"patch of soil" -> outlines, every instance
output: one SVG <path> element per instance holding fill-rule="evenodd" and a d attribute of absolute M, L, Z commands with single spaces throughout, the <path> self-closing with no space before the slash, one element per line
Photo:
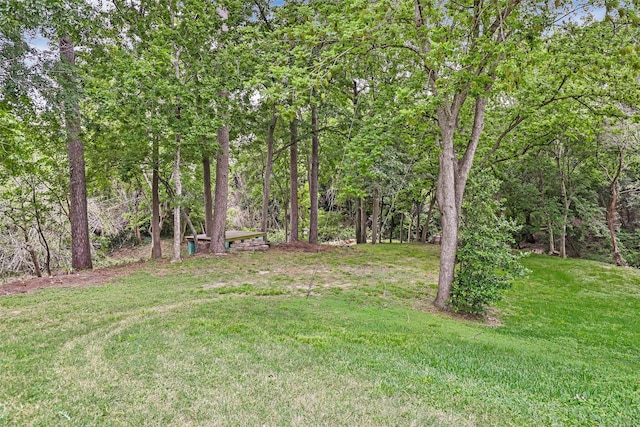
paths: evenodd
<path fill-rule="evenodd" d="M 32 293 L 40 289 L 52 287 L 84 287 L 101 285 L 117 277 L 124 276 L 135 270 L 139 269 L 142 262 L 135 262 L 121 265 L 91 270 L 76 272 L 68 274 L 56 274 L 50 277 L 49 276 L 16 281 L 0 285 L 0 296 L 20 294 Z"/>
<path fill-rule="evenodd" d="M 297 242 L 293 242 L 277 244 L 272 245 L 271 249 L 283 251 L 288 252 L 300 252 L 313 253 L 335 249 L 339 246 L 324 245 L 312 244 L 307 242 L 299 241 Z"/>
<path fill-rule="evenodd" d="M 450 318 L 459 321 L 464 321 L 479 324 L 484 324 L 488 326 L 497 327 L 504 326 L 495 313 L 491 314 L 474 314 L 459 312 L 455 312 L 449 309 L 442 311 L 435 307 L 432 303 L 425 300 L 419 300 L 412 305 L 413 309 L 436 315 Z"/>
<path fill-rule="evenodd" d="M 4 284 L 0 284 L 0 296 L 19 294 L 32 293 L 40 289 L 51 287 L 82 287 L 102 285 L 114 278 L 124 276 L 140 268 L 143 263 L 150 258 L 151 254 L 151 242 L 136 246 L 125 246 L 109 254 L 109 259 L 118 265 L 96 268 L 92 270 L 74 272 L 69 274 L 62 272 L 53 273 L 53 276 L 24 278 Z M 162 239 L 161 247 L 163 255 L 171 254 L 172 244 L 172 239 Z"/>

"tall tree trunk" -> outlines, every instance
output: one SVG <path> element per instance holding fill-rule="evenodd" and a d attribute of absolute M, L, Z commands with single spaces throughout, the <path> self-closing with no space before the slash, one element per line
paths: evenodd
<path fill-rule="evenodd" d="M 177 262 L 181 261 L 181 256 L 180 252 L 182 237 L 181 211 L 182 203 L 181 162 L 180 156 L 181 144 L 181 137 L 180 133 L 176 133 L 175 137 L 176 147 L 174 157 L 173 179 L 175 188 L 174 201 L 173 245 L 173 251 L 172 262 Z M 180 51 L 176 46 L 175 40 L 172 44 L 174 56 L 173 62 L 175 77 L 177 81 L 182 81 L 181 77 L 180 60 Z M 177 25 L 175 12 L 173 9 L 173 3 L 169 3 L 171 20 L 171 25 L 174 29 Z M 177 105 L 175 111 L 175 117 L 180 123 L 181 115 L 181 106 Z"/>
<path fill-rule="evenodd" d="M 473 125 L 467 146 L 461 159 L 457 158 L 454 146 L 454 135 L 458 120 L 459 114 L 467 94 L 459 93 L 453 98 L 451 105 L 439 107 L 437 112 L 442 141 L 442 150 L 439 161 L 440 167 L 438 176 L 437 199 L 441 215 L 442 232 L 440 266 L 438 290 L 434 305 L 441 309 L 445 309 L 448 303 L 454 278 L 459 231 L 460 217 L 462 210 L 462 202 L 468 176 L 484 125 L 484 116 L 487 100 L 483 97 L 476 98 Z"/>
<path fill-rule="evenodd" d="M 611 184 L 611 190 L 612 198 L 607 211 L 607 221 L 612 243 L 612 254 L 614 262 L 618 266 L 622 266 L 626 264 L 620 252 L 617 240 L 615 226 L 615 220 L 617 208 L 617 202 L 619 195 L 617 184 L 617 180 Z"/>
<path fill-rule="evenodd" d="M 230 137 L 230 133 L 229 126 L 225 124 L 217 130 L 217 141 L 219 146 L 216 157 L 216 176 L 215 187 L 214 212 L 210 244 L 210 249 L 213 253 L 218 254 L 226 253 L 225 238 L 228 197 L 229 163 Z M 226 8 L 220 7 L 217 12 L 223 22 L 228 19 L 228 12 Z M 220 94 L 223 99 L 229 99 L 229 92 L 224 88 Z M 222 32 L 227 32 L 229 29 L 226 23 L 222 23 Z M 228 115 L 224 114 L 224 121 L 228 120 Z"/>
<path fill-rule="evenodd" d="M 378 243 L 382 243 L 382 238 L 385 231 L 385 228 L 387 224 L 388 217 L 390 216 L 393 209 L 393 202 L 388 206 L 386 215 L 384 215 L 385 201 L 384 196 L 379 198 L 379 206 L 378 210 L 379 222 L 377 235 L 378 237 Z"/>
<path fill-rule="evenodd" d="M 420 220 L 421 214 L 423 207 L 423 203 L 421 202 L 417 204 L 416 223 L 416 228 L 415 232 L 414 239 L 416 242 L 420 241 Z"/>
<path fill-rule="evenodd" d="M 287 214 L 287 204 L 285 204 L 284 207 L 284 218 L 285 236 L 285 241 L 289 241 L 289 232 L 288 225 L 289 227 L 289 222 Z"/>
<path fill-rule="evenodd" d="M 426 243 L 429 227 L 436 201 L 436 195 L 433 191 L 430 194 L 431 199 L 429 203 L 429 206 L 426 219 L 423 228 L 421 236 L 421 241 L 422 243 Z"/>
<path fill-rule="evenodd" d="M 27 228 L 19 227 L 22 228 L 25 241 L 25 248 L 29 254 L 31 258 L 34 269 L 34 272 L 37 277 L 42 277 L 41 269 L 38 260 L 37 255 L 33 247 L 30 243 L 29 238 L 29 234 Z"/>
<path fill-rule="evenodd" d="M 228 199 L 229 161 L 230 139 L 230 133 L 229 126 L 225 124 L 217 132 L 217 141 L 219 146 L 216 157 L 216 175 L 213 226 L 210 244 L 210 250 L 216 254 L 222 254 L 226 253 L 225 237 Z M 228 16 L 228 12 L 226 8 L 222 7 L 217 9 L 217 12 L 223 22 L 227 20 Z M 220 94 L 223 99 L 229 99 L 229 92 L 224 88 Z M 229 29 L 225 22 L 222 26 L 222 31 L 226 33 Z M 228 115 L 225 114 L 223 119 L 228 121 Z"/>
<path fill-rule="evenodd" d="M 610 180 L 611 200 L 607 212 L 607 221 L 612 243 L 612 256 L 614 261 L 617 266 L 624 266 L 626 263 L 621 254 L 617 240 L 615 222 L 617 211 L 617 204 L 619 197 L 618 182 L 621 174 L 625 166 L 624 163 L 624 147 L 618 147 L 617 160 L 615 171 L 612 176 L 605 167 L 605 171 Z"/>
<path fill-rule="evenodd" d="M 141 245 L 142 243 L 142 237 L 139 224 L 135 224 L 134 227 L 134 235 L 136 240 L 136 244 Z"/>
<path fill-rule="evenodd" d="M 311 166 L 310 180 L 309 184 L 310 204 L 310 218 L 309 243 L 316 244 L 318 243 L 318 197 L 319 185 L 318 181 L 319 169 L 319 138 L 317 108 L 317 104 L 315 104 L 316 90 L 313 88 L 313 97 L 311 109 L 312 117 L 312 143 Z"/>
<path fill-rule="evenodd" d="M 407 236 L 407 241 L 409 244 L 412 240 L 413 220 L 414 219 L 412 210 L 409 213 L 409 220 Z"/>
<path fill-rule="evenodd" d="M 69 213 L 71 225 L 72 248 L 72 268 L 76 270 L 92 269 L 91 250 L 88 227 L 87 200 L 84 152 L 84 146 L 80 136 L 79 88 L 75 71 L 75 56 L 74 45 L 70 37 L 66 36 L 59 39 L 60 58 L 64 66 L 64 88 L 65 92 L 64 106 L 65 124 L 67 136 L 67 148 L 70 176 L 70 209 Z"/>
<path fill-rule="evenodd" d="M 555 241 L 552 221 L 551 216 L 548 212 L 546 206 L 545 198 L 544 181 L 544 177 L 541 171 L 539 174 L 539 188 L 541 199 L 541 204 L 545 215 L 547 220 L 547 228 L 548 232 L 549 244 L 548 255 L 554 255 L 556 250 L 555 247 Z"/>
<path fill-rule="evenodd" d="M 225 125 L 217 131 L 217 139 L 219 146 L 216 158 L 216 176 L 215 189 L 214 212 L 212 233 L 210 245 L 211 251 L 217 254 L 225 253 L 225 235 L 228 194 L 229 158 L 229 154 L 230 138 L 228 125 Z"/>
<path fill-rule="evenodd" d="M 560 240 L 559 244 L 560 246 L 559 250 L 561 259 L 562 258 L 567 258 L 566 245 L 567 224 L 568 218 L 568 210 L 567 208 L 563 214 L 563 222 L 561 228 Z"/>
<path fill-rule="evenodd" d="M 26 247 L 27 252 L 29 253 L 34 267 L 34 272 L 37 278 L 38 277 L 42 277 L 42 275 L 41 271 L 37 257 L 37 255 L 33 247 L 27 242 Z"/>
<path fill-rule="evenodd" d="M 367 221 L 366 204 L 366 200 L 362 198 L 360 198 L 360 214 L 361 220 L 360 224 L 361 230 L 361 237 L 362 239 L 360 243 L 367 243 Z"/>
<path fill-rule="evenodd" d="M 560 258 L 567 258 L 566 247 L 566 234 L 567 230 L 568 214 L 571 203 L 571 200 L 568 193 L 566 183 L 567 176 L 565 173 L 565 165 L 562 156 L 562 147 L 556 147 L 556 161 L 559 173 L 560 186 L 563 203 L 562 221 L 559 246 Z"/>
<path fill-rule="evenodd" d="M 440 155 L 440 167 L 438 187 L 437 191 L 438 203 L 441 214 L 441 225 L 442 231 L 440 261 L 439 282 L 435 305 L 443 310 L 446 306 L 451 294 L 451 288 L 454 276 L 458 236 L 459 217 L 455 199 L 455 171 L 454 167 L 456 160 L 453 150 L 453 144 L 448 144 Z"/>
<path fill-rule="evenodd" d="M 204 204 L 205 214 L 205 229 L 206 235 L 210 238 L 212 237 L 213 223 L 213 204 L 211 182 L 211 159 L 209 154 L 204 154 L 202 159 L 203 169 Z"/>
<path fill-rule="evenodd" d="M 361 210 L 361 198 L 357 198 L 356 201 L 356 214 L 355 227 L 356 243 L 362 243 L 361 223 L 362 219 Z"/>
<path fill-rule="evenodd" d="M 154 139 L 152 150 L 153 163 L 152 184 L 152 216 L 151 221 L 152 243 L 152 258 L 157 259 L 162 257 L 160 234 L 161 230 L 160 221 L 160 211 L 159 188 L 159 143 L 157 139 Z"/>
<path fill-rule="evenodd" d="M 384 206 L 385 208 L 384 200 L 384 196 L 381 196 L 378 205 L 378 243 L 382 243 L 382 235 L 384 234 L 387 218 L 384 214 Z M 387 211 L 387 216 L 389 213 Z M 391 211 L 391 209 L 388 210 Z"/>
<path fill-rule="evenodd" d="M 567 194 L 564 181 L 561 181 L 561 191 L 564 202 L 563 206 L 562 221 L 560 235 L 559 248 L 560 258 L 567 258 L 566 245 L 566 239 L 568 216 L 569 210 L 571 202 L 570 201 Z"/>
<path fill-rule="evenodd" d="M 404 213 L 401 213 L 400 226 L 400 243 L 403 243 L 404 241 L 404 225 L 405 217 Z"/>
<path fill-rule="evenodd" d="M 181 261 L 181 256 L 180 252 L 181 248 L 182 233 L 181 220 L 181 205 L 182 189 L 180 167 L 180 135 L 176 135 L 176 147 L 174 157 L 173 179 L 175 188 L 174 212 L 173 235 L 173 251 L 172 262 L 177 262 Z"/>
<path fill-rule="evenodd" d="M 378 233 L 379 211 L 379 190 L 376 186 L 374 189 L 373 196 L 372 220 L 371 228 L 372 232 L 372 236 L 371 243 L 376 245 L 378 238 Z"/>
<path fill-rule="evenodd" d="M 290 235 L 289 242 L 298 242 L 298 146 L 297 123 L 295 117 L 290 124 L 290 207 Z"/>
<path fill-rule="evenodd" d="M 274 151 L 274 137 L 277 121 L 277 111 L 274 105 L 272 116 L 272 119 L 268 130 L 267 141 L 267 155 L 264 176 L 262 208 L 261 229 L 262 232 L 267 232 L 268 226 L 268 222 L 270 194 L 270 187 L 272 171 Z"/>
<path fill-rule="evenodd" d="M 45 250 L 45 268 L 48 276 L 51 276 L 51 253 L 50 248 L 42 227 L 41 214 L 40 210 L 38 206 L 36 195 L 36 186 L 32 182 L 32 201 L 34 208 L 34 215 L 36 222 L 36 228 L 39 238 L 39 239 Z"/>

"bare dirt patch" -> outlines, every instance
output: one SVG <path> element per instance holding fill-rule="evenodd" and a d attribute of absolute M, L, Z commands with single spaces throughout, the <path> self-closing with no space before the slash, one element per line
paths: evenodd
<path fill-rule="evenodd" d="M 90 270 L 70 273 L 57 273 L 50 277 L 30 278 L 18 280 L 0 285 L 0 296 L 31 293 L 41 289 L 53 287 L 85 287 L 102 285 L 118 277 L 125 276 L 141 268 L 151 252 L 150 244 L 133 247 L 125 247 L 111 254 L 110 258 L 123 264 Z M 296 252 L 315 253 L 338 248 L 333 246 L 310 244 L 306 242 L 296 242 L 274 245 L 273 250 L 288 252 Z M 163 253 L 170 253 L 169 242 L 162 240 Z M 210 256 L 212 255 L 199 253 L 194 256 Z"/>
<path fill-rule="evenodd" d="M 416 300 L 412 305 L 413 309 L 416 310 L 421 311 L 435 315 L 447 317 L 458 321 L 462 321 L 480 324 L 484 324 L 488 326 L 497 327 L 504 326 L 497 316 L 497 313 L 477 314 L 464 313 L 460 312 L 455 312 L 448 309 L 443 311 L 439 309 L 429 300 Z"/>
<path fill-rule="evenodd" d="M 127 264 L 85 271 L 76 272 L 68 274 L 59 274 L 51 276 L 16 281 L 0 285 L 0 296 L 20 294 L 32 293 L 40 289 L 52 287 L 84 287 L 102 285 L 112 280 L 117 277 L 125 276 L 134 271 L 141 268 L 142 262 L 136 262 Z"/>
<path fill-rule="evenodd" d="M 100 260 L 98 266 L 92 270 L 69 273 L 61 272 L 54 273 L 52 277 L 34 277 L 24 278 L 0 285 L 0 296 L 19 294 L 32 293 L 40 289 L 52 287 L 82 287 L 102 285 L 118 277 L 125 276 L 136 270 L 141 269 L 145 261 L 151 258 L 151 243 L 135 246 L 125 246 L 111 253 L 108 258 L 109 262 L 118 265 L 99 266 Z M 164 239 L 161 244 L 163 254 L 171 254 L 172 240 Z"/>
<path fill-rule="evenodd" d="M 233 286 L 239 286 L 239 285 L 231 283 L 225 282 L 215 282 L 217 283 L 212 283 L 203 285 L 201 289 L 206 290 L 216 289 L 232 285 Z"/>

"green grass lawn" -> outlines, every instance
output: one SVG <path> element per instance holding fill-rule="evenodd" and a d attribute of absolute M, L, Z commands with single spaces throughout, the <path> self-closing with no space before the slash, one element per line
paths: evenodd
<path fill-rule="evenodd" d="M 437 280 L 437 246 L 396 244 L 339 249 L 317 253 L 243 253 L 220 257 L 193 257 L 180 264 L 147 262 L 129 276 L 99 287 L 44 289 L 35 294 L 0 297 L 0 425 L 226 425 L 465 426 L 640 425 L 640 273 L 593 262 L 534 256 L 524 259 L 532 274 L 515 285 L 493 314 L 502 324 L 497 327 L 434 313 L 430 306 Z"/>

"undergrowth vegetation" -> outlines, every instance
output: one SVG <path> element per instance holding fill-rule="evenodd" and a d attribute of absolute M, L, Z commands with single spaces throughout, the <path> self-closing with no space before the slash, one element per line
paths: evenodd
<path fill-rule="evenodd" d="M 437 279 L 437 246 L 388 244 L 335 249 L 316 253 L 272 251 L 264 253 L 241 253 L 220 257 L 195 256 L 180 264 L 148 261 L 131 274 L 104 286 L 68 289 L 50 288 L 34 294 L 0 297 L 0 425 L 367 425 L 491 426 L 590 425 L 631 426 L 640 424 L 640 399 L 637 344 L 640 340 L 640 274 L 634 270 L 586 261 L 533 256 L 523 260 L 531 272 L 527 279 L 518 279 L 489 318 L 472 320 L 430 312 Z"/>
<path fill-rule="evenodd" d="M 485 313 L 486 309 L 501 299 L 505 291 L 510 288 L 514 278 L 526 276 L 527 270 L 518 262 L 522 255 L 515 254 L 511 248 L 515 243 L 513 236 L 520 228 L 516 223 L 499 214 L 503 209 L 503 203 L 492 196 L 499 188 L 498 181 L 482 177 L 470 181 L 468 199 L 463 205 L 464 215 L 461 221 L 460 237 L 456 254 L 457 271 L 452 286 L 450 304 L 454 311 L 476 314 Z"/>

